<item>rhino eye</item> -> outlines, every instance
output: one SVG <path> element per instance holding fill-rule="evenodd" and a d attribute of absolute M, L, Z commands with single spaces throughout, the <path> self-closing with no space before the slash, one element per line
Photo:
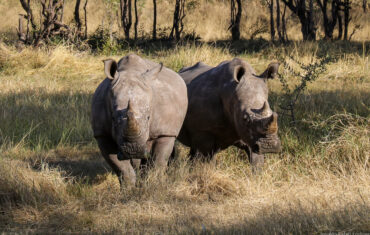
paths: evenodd
<path fill-rule="evenodd" d="M 246 113 L 244 113 L 243 116 L 243 121 L 248 122 L 250 122 L 250 116 Z"/>

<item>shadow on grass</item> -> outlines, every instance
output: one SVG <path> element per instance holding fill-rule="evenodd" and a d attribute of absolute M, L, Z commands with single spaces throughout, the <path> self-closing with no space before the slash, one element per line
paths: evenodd
<path fill-rule="evenodd" d="M 251 218 L 239 221 L 233 225 L 224 227 L 212 226 L 210 228 L 204 227 L 203 234 L 285 234 L 290 233 L 297 234 L 318 233 L 341 232 L 347 231 L 356 232 L 368 232 L 369 228 L 367 216 L 370 209 L 368 205 L 364 204 L 360 202 L 347 204 L 343 205 L 343 208 L 329 208 L 326 210 L 320 209 L 320 205 L 316 204 L 312 204 L 312 210 L 304 209 L 299 203 L 296 205 L 292 204 L 289 208 L 281 208 L 277 205 L 261 209 L 256 215 Z"/>
<path fill-rule="evenodd" d="M 33 149 L 53 149 L 60 145 L 79 146 L 88 145 L 94 143 L 90 122 L 90 115 L 92 94 L 80 92 L 69 92 L 49 93 L 43 88 L 15 93 L 0 94 L 0 108 L 1 112 L 0 119 L 0 143 L 7 143 L 13 146 L 16 145 Z"/>
<path fill-rule="evenodd" d="M 261 53 L 265 55 L 276 53 L 276 48 L 287 48 L 288 51 L 296 48 L 303 51 L 310 50 L 307 42 L 297 41 L 291 41 L 287 43 L 274 42 L 260 38 L 258 39 L 242 39 L 237 41 L 225 40 L 218 40 L 209 42 L 205 42 L 196 40 L 192 40 L 176 42 L 167 39 L 157 40 L 156 41 L 150 40 L 129 41 L 121 40 L 118 41 L 119 45 L 122 45 L 123 49 L 138 50 L 142 51 L 144 54 L 148 55 L 155 54 L 160 51 L 173 49 L 179 46 L 195 45 L 197 46 L 208 45 L 217 48 L 228 50 L 232 55 L 237 56 L 241 54 L 246 54 Z M 349 41 L 330 41 L 320 40 L 312 43 L 312 45 L 317 45 L 317 47 L 312 47 L 311 50 L 316 53 L 316 55 L 320 57 L 329 54 L 333 55 L 352 54 L 356 54 L 361 56 L 369 54 L 370 50 L 370 41 L 363 42 Z"/>

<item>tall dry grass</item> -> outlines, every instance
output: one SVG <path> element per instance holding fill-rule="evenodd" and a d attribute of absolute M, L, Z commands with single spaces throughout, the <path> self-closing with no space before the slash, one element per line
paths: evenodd
<path fill-rule="evenodd" d="M 57 232 L 101 233 L 257 233 L 316 233 L 333 231 L 352 232 L 365 232 L 370 230 L 370 175 L 368 170 L 370 147 L 369 135 L 370 79 L 368 67 L 368 51 L 357 44 L 340 45 L 343 51 L 336 62 L 329 65 L 328 71 L 311 84 L 299 99 L 296 111 L 300 121 L 293 125 L 290 120 L 281 116 L 279 121 L 283 150 L 280 154 L 268 156 L 263 171 L 257 175 L 252 174 L 244 152 L 233 147 L 219 153 L 211 163 L 191 162 L 186 157 L 187 149 L 182 147 L 179 156 L 169 167 L 165 175 L 152 170 L 139 176 L 137 187 L 120 190 L 118 181 L 102 158 L 92 136 L 89 119 L 91 97 L 94 90 L 104 77 L 102 60 L 107 56 L 79 52 L 64 46 L 46 49 L 35 49 L 29 48 L 19 51 L 12 47 L 0 44 L 0 231 L 21 233 L 26 232 L 44 233 Z M 198 45 L 189 44 L 170 48 L 158 48 L 147 51 L 140 48 L 122 51 L 122 56 L 133 51 L 155 61 L 162 61 L 164 65 L 177 71 L 182 67 L 201 61 L 214 65 L 237 56 L 247 60 L 258 72 L 262 72 L 270 61 L 276 58 L 279 48 L 270 47 L 266 49 L 239 53 L 234 48 L 208 44 Z M 326 44 L 303 43 L 286 46 L 287 53 L 298 56 L 302 62 L 309 62 L 322 52 L 336 53 L 338 45 Z M 277 109 L 283 91 L 278 81 L 269 81 L 271 106 Z M 287 80 L 294 84 L 294 77 Z"/>
<path fill-rule="evenodd" d="M 186 8 L 186 16 L 184 20 L 184 33 L 194 33 L 206 41 L 212 41 L 230 39 L 231 36 L 228 30 L 230 22 L 230 5 L 229 1 L 219 0 L 212 1 L 204 0 L 188 1 Z M 241 24 L 241 38 L 248 39 L 253 35 L 257 38 L 261 37 L 265 39 L 270 39 L 269 32 L 269 10 L 264 1 L 245 1 L 243 4 Z M 87 7 L 88 30 L 91 35 L 100 25 L 106 28 L 110 28 L 124 38 L 123 30 L 119 28 L 119 21 L 118 17 L 119 5 L 119 1 L 113 0 L 89 0 Z M 0 4 L 0 22 L 2 23 L 0 27 L 0 33 L 5 41 L 12 41 L 16 40 L 16 27 L 18 27 L 18 14 L 25 14 L 18 0 L 3 0 Z M 349 27 L 349 33 L 350 35 L 358 24 L 360 28 L 353 35 L 352 41 L 369 41 L 370 26 L 366 22 L 370 21 L 370 15 L 363 12 L 361 7 L 362 1 L 352 1 L 351 20 Z M 164 0 L 157 3 L 158 13 L 157 20 L 158 36 L 164 36 L 169 34 L 171 30 L 175 0 Z M 140 0 L 138 3 L 139 23 L 138 28 L 138 33 L 140 37 L 151 37 L 152 32 L 153 12 L 153 4 L 151 0 Z M 298 18 L 287 8 L 287 29 L 288 37 L 292 40 L 302 40 L 300 25 Z M 73 14 L 75 1 L 66 1 L 64 16 L 64 22 L 72 25 L 74 21 Z M 315 20 L 318 30 L 318 38 L 324 38 L 324 31 L 322 25 L 323 20 L 319 9 L 316 9 L 317 14 Z M 38 22 L 39 14 L 40 10 L 36 3 L 36 0 L 32 0 L 36 21 Z M 132 26 L 131 35 L 135 34 Z M 281 3 L 281 10 L 283 10 L 283 3 Z M 337 35 L 337 29 L 333 34 Z M 82 8 L 80 14 L 83 15 Z M 261 32 L 256 34 L 257 30 Z"/>

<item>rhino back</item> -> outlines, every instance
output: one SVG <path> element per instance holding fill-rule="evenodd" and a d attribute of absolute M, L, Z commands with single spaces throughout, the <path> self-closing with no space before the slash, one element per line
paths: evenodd
<path fill-rule="evenodd" d="M 203 63 L 204 62 L 199 62 L 194 65 L 189 67 L 185 67 L 181 69 L 180 69 L 179 73 L 180 75 L 184 80 L 186 84 L 188 84 L 195 78 L 201 74 L 213 68 L 213 67 L 210 66 Z"/>
<path fill-rule="evenodd" d="M 152 111 L 151 134 L 153 138 L 160 136 L 177 136 L 184 121 L 188 105 L 187 89 L 185 83 L 179 75 L 170 69 L 163 68 L 156 79 L 151 83 L 153 91 L 153 104 Z"/>

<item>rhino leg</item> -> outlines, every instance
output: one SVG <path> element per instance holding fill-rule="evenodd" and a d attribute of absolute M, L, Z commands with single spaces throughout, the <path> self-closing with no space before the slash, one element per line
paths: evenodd
<path fill-rule="evenodd" d="M 250 157 L 249 155 L 250 162 L 252 166 L 252 169 L 254 173 L 258 173 L 262 170 L 264 163 L 264 155 L 251 152 Z"/>
<path fill-rule="evenodd" d="M 233 144 L 237 147 L 243 150 L 247 153 L 249 161 L 252 166 L 252 169 L 254 173 L 256 173 L 260 172 L 264 164 L 264 155 L 253 152 L 249 146 L 241 142 L 237 142 L 239 143 Z"/>
<path fill-rule="evenodd" d="M 136 171 L 139 171 L 140 169 L 141 163 L 141 159 L 131 159 L 131 163 L 133 167 Z"/>
<path fill-rule="evenodd" d="M 154 162 L 154 166 L 160 168 L 166 168 L 168 163 L 169 158 L 173 150 L 175 141 L 175 137 L 161 137 L 156 140 L 153 150 Z"/>
<path fill-rule="evenodd" d="M 112 168 L 114 172 L 115 172 L 119 179 L 121 186 L 125 183 L 126 183 L 131 186 L 131 185 L 135 185 L 136 179 L 136 175 L 134 170 L 129 160 L 120 161 L 117 157 L 117 148 L 114 142 L 109 138 L 99 137 L 101 138 L 96 138 L 99 147 L 103 156 L 107 162 Z"/>

